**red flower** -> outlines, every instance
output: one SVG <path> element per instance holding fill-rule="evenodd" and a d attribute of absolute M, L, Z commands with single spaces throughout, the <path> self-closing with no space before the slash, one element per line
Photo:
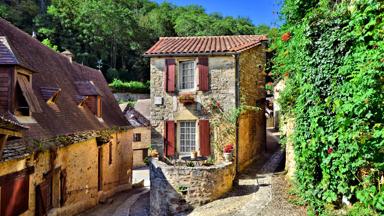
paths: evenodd
<path fill-rule="evenodd" d="M 216 105 L 219 109 L 220 108 L 220 104 L 217 100 Z"/>
<path fill-rule="evenodd" d="M 287 42 L 291 37 L 291 33 L 289 32 L 285 33 L 284 33 L 281 38 L 283 40 L 281 41 Z"/>
<path fill-rule="evenodd" d="M 331 154 L 333 152 L 333 148 L 331 147 L 329 147 L 327 152 L 329 153 L 327 154 Z"/>
<path fill-rule="evenodd" d="M 224 152 L 227 153 L 231 153 L 233 150 L 233 145 L 231 144 L 227 144 L 224 148 Z"/>

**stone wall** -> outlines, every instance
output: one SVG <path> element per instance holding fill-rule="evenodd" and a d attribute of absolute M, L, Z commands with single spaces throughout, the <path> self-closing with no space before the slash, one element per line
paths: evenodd
<path fill-rule="evenodd" d="M 66 200 L 63 207 L 57 202 L 50 211 L 48 215 L 75 215 L 96 205 L 99 201 L 111 196 L 117 192 L 131 188 L 132 178 L 132 130 L 113 133 L 111 141 L 112 157 L 112 163 L 109 163 L 109 144 L 101 145 L 102 153 L 102 191 L 98 191 L 98 146 L 95 138 L 80 142 L 56 149 L 35 153 L 26 157 L 0 163 L 0 176 L 2 176 L 20 171 L 28 167 L 34 167 L 34 173 L 30 175 L 29 198 L 29 210 L 21 215 L 28 216 L 35 215 L 36 205 L 36 187 L 43 182 L 46 175 L 52 170 L 57 169 L 61 171 L 65 170 L 66 175 L 65 194 Z M 58 193 L 54 192 L 55 200 L 62 191 Z"/>
<path fill-rule="evenodd" d="M 239 118 L 239 147 L 238 151 L 239 163 L 239 171 L 243 170 L 263 153 L 265 149 L 266 137 L 265 97 L 265 68 L 266 60 L 265 47 L 261 45 L 245 51 L 240 54 L 240 99 L 241 105 L 250 106 L 252 107 L 246 110 Z"/>
<path fill-rule="evenodd" d="M 285 149 L 286 153 L 286 157 L 285 168 L 287 171 L 287 177 L 292 180 L 294 176 L 296 170 L 296 166 L 294 154 L 294 146 L 293 142 L 292 137 L 291 137 L 294 132 L 294 119 L 292 118 L 288 118 L 283 121 L 282 130 L 283 134 L 287 137 L 286 147 Z"/>
<path fill-rule="evenodd" d="M 128 93 L 122 93 L 116 92 L 112 94 L 114 95 L 114 96 L 117 101 L 121 100 L 125 101 L 132 100 L 134 101 L 142 99 L 149 99 L 150 97 L 150 95 L 145 93 L 132 93 L 126 92 Z"/>
<path fill-rule="evenodd" d="M 166 120 L 194 120 L 208 118 L 202 111 L 202 106 L 209 103 L 212 97 L 213 98 L 220 102 L 222 108 L 226 111 L 235 108 L 235 58 L 232 56 L 209 56 L 209 85 L 210 89 L 206 92 L 196 91 L 190 92 L 195 95 L 197 103 L 186 106 L 178 102 L 177 97 L 180 93 L 168 93 L 164 91 L 164 76 L 165 58 L 151 58 L 150 70 L 151 82 L 151 112 L 152 138 L 151 145 L 158 150 L 161 155 L 163 152 L 163 144 L 164 122 Z M 176 58 L 176 75 L 178 72 L 178 61 L 191 60 L 197 61 L 197 58 L 184 58 Z M 155 105 L 154 100 L 155 97 L 163 97 L 163 105 Z M 197 66 L 196 68 L 196 80 L 198 83 Z M 213 144 L 213 138 L 211 135 L 211 144 Z"/>
<path fill-rule="evenodd" d="M 235 167 L 233 163 L 226 163 L 210 166 L 193 167 L 179 166 L 172 166 L 153 158 L 152 157 L 150 167 L 150 179 L 151 183 L 150 202 L 150 211 L 151 215 L 162 216 L 173 215 L 193 209 L 194 207 L 202 205 L 217 199 L 221 197 L 232 188 L 232 184 L 235 176 Z"/>

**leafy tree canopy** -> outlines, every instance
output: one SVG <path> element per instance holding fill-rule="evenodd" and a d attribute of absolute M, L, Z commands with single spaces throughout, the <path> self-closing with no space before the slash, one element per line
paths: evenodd
<path fill-rule="evenodd" d="M 166 2 L 158 4 L 149 0 L 30 0 L 21 1 L 13 0 L 1 0 L 0 5 L 0 16 L 6 19 L 25 31 L 31 33 L 35 31 L 39 40 L 43 41 L 52 48 L 56 46 L 58 51 L 70 50 L 75 55 L 76 61 L 95 68 L 100 67 L 110 82 L 116 78 L 123 80 L 139 80 L 143 81 L 149 79 L 149 67 L 148 60 L 141 55 L 162 36 L 224 35 L 247 34 L 264 34 L 269 32 L 269 27 L 264 25 L 254 26 L 249 19 L 240 17 L 224 17 L 218 13 L 207 14 L 203 7 L 195 5 L 180 7 Z"/>

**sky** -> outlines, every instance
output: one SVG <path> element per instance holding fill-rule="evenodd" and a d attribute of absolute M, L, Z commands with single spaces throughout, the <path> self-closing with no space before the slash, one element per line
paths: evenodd
<path fill-rule="evenodd" d="M 277 5 L 278 0 L 154 0 L 159 3 L 166 1 L 172 3 L 176 5 L 183 6 L 193 4 L 201 5 L 205 8 L 207 13 L 218 12 L 225 16 L 229 16 L 238 17 L 238 16 L 250 18 L 255 25 L 264 24 L 271 26 L 276 26 L 278 19 L 277 12 L 279 8 L 278 3 Z"/>

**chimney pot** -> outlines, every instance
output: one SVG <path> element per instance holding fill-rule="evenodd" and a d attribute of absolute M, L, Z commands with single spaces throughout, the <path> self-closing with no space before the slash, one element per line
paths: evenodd
<path fill-rule="evenodd" d="M 72 63 L 72 59 L 74 55 L 68 50 L 65 50 L 65 51 L 61 53 L 63 55 L 69 59 L 67 60 L 71 61 L 69 62 Z"/>

